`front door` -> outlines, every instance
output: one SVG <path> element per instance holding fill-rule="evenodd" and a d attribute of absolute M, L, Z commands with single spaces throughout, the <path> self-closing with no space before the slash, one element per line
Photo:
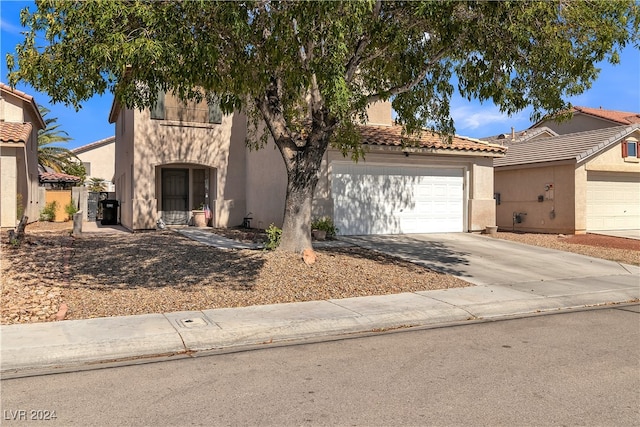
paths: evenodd
<path fill-rule="evenodd" d="M 183 225 L 188 223 L 190 216 L 190 210 L 188 206 L 189 178 L 189 169 L 162 169 L 162 217 L 165 223 L 169 225 Z"/>

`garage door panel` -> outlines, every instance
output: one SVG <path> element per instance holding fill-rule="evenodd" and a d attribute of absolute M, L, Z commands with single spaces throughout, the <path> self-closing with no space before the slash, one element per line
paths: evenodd
<path fill-rule="evenodd" d="M 636 229 L 640 228 L 640 175 L 625 173 L 599 173 L 589 172 L 587 186 L 587 206 L 586 210 L 587 224 L 587 230 L 613 230 Z"/>
<path fill-rule="evenodd" d="M 422 168 L 418 167 L 351 165 L 333 164 L 332 169 L 332 190 L 334 201 L 334 220 L 341 233 L 346 235 L 365 234 L 388 234 L 463 231 L 463 175 L 461 169 Z"/>

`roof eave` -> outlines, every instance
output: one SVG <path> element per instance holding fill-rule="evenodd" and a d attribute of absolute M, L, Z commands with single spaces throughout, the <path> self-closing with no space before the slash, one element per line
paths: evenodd
<path fill-rule="evenodd" d="M 489 157 L 500 158 L 505 156 L 506 152 L 500 152 L 477 150 L 470 150 L 451 148 L 429 147 L 414 147 L 410 146 L 406 147 L 365 143 L 364 145 L 368 148 L 369 151 L 386 152 L 408 154 L 446 155 L 451 156 L 478 157 Z"/>

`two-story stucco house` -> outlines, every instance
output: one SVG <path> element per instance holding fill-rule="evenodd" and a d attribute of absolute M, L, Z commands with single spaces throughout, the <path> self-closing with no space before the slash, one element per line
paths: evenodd
<path fill-rule="evenodd" d="M 247 120 L 243 114 L 222 115 L 217 107 L 207 105 L 206 101 L 186 105 L 170 94 L 164 94 L 155 109 L 143 111 L 124 109 L 114 103 L 109 120 L 116 123 L 116 194 L 121 206 L 121 223 L 130 230 L 154 229 L 159 218 L 170 224 L 188 224 L 192 209 L 207 205 L 212 211 L 211 225 L 218 227 L 238 226 L 248 214 L 253 227 L 265 228 L 271 223 L 282 225 L 286 184 L 284 161 L 273 144 L 255 152 L 246 148 Z M 444 144 L 440 137 L 426 131 L 412 148 L 403 148 L 400 126 L 393 126 L 389 102 L 370 107 L 368 125 L 360 127 L 367 152 L 366 159 L 356 164 L 335 150 L 329 150 L 325 155 L 314 201 L 314 213 L 318 216 L 331 216 L 342 234 L 380 234 L 484 230 L 488 226 L 495 225 L 495 202 L 493 198 L 493 159 L 504 155 L 505 147 L 467 138 L 454 137 L 451 144 Z"/>
<path fill-rule="evenodd" d="M 545 127 L 558 134 L 565 134 L 581 132 L 605 128 L 635 124 L 640 123 L 640 113 L 628 112 L 598 108 L 593 108 L 580 106 L 576 106 L 571 109 L 572 116 L 569 120 L 558 122 L 552 117 L 546 117 L 533 125 L 530 129 L 544 128 Z"/>
<path fill-rule="evenodd" d="M 30 222 L 38 220 L 40 208 L 39 203 L 38 182 L 38 149 L 37 145 L 38 131 L 44 128 L 45 124 L 33 97 L 23 92 L 13 89 L 9 86 L 0 82 L 0 227 L 14 227 L 21 211 L 28 217 Z"/>

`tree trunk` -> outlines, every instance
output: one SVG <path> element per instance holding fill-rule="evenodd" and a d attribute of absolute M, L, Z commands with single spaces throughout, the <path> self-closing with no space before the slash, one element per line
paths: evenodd
<path fill-rule="evenodd" d="M 311 220 L 313 196 L 319 177 L 322 159 L 328 145 L 328 135 L 321 132 L 316 138 L 310 137 L 306 145 L 285 158 L 288 179 L 285 206 L 282 237 L 278 249 L 283 251 L 299 253 L 306 249 L 312 248 L 311 239 Z"/>
<path fill-rule="evenodd" d="M 284 109 L 281 102 L 282 90 L 282 82 L 275 76 L 264 97 L 259 97 L 254 100 L 284 160 L 287 173 L 287 188 L 282 233 L 278 250 L 289 252 L 300 253 L 306 249 L 312 249 L 311 238 L 311 226 L 312 200 L 319 177 L 322 159 L 328 147 L 330 138 L 337 124 L 337 120 L 322 106 L 322 99 L 316 82 L 311 90 L 311 125 L 306 132 L 292 132 L 283 113 Z"/>
<path fill-rule="evenodd" d="M 282 237 L 278 250 L 299 253 L 305 249 L 312 248 L 311 239 L 311 220 L 313 195 L 318 181 L 321 162 L 325 150 L 318 150 L 306 148 L 306 149 L 298 151 L 296 156 L 287 163 L 287 191 L 286 195 Z"/>

